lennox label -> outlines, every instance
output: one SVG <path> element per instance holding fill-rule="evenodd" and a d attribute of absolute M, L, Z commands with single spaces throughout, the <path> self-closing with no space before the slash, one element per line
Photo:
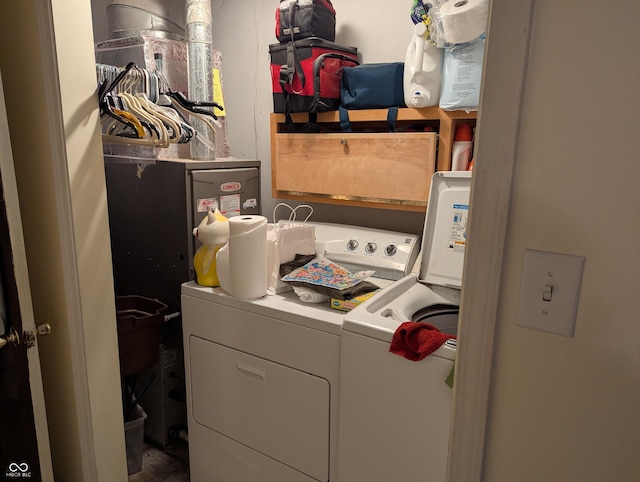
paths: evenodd
<path fill-rule="evenodd" d="M 228 182 L 221 184 L 220 189 L 223 192 L 233 192 L 241 190 L 242 186 L 243 185 L 239 182 Z"/>

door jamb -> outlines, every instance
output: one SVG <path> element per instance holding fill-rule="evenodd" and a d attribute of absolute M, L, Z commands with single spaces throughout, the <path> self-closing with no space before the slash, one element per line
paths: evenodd
<path fill-rule="evenodd" d="M 488 420 L 494 337 L 497 321 L 503 258 L 509 211 L 512 179 L 517 149 L 520 114 L 530 43 L 531 25 L 535 0 L 493 0 L 490 7 L 478 126 L 470 205 L 469 236 L 466 253 L 458 335 L 459 339 L 455 370 L 453 411 L 447 477 L 447 482 L 481 482 L 483 473 L 484 449 Z"/>
<path fill-rule="evenodd" d="M 57 207 L 60 224 L 60 232 L 69 234 L 65 242 L 61 244 L 62 265 L 64 270 L 67 316 L 71 341 L 72 374 L 78 421 L 77 426 L 82 428 L 78 434 L 80 445 L 83 480 L 90 481 L 97 480 L 97 466 L 94 443 L 89 392 L 83 321 L 80 301 L 80 291 L 73 233 L 73 218 L 71 205 L 69 176 L 66 152 L 66 142 L 59 86 L 59 76 L 51 0 L 35 2 L 38 26 L 40 49 L 42 53 L 43 70 L 46 78 L 55 80 L 45 83 L 46 112 L 50 133 L 51 151 Z"/>

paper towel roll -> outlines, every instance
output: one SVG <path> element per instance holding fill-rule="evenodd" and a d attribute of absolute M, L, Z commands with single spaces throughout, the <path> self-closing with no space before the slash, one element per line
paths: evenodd
<path fill-rule="evenodd" d="M 440 7 L 440 13 L 444 42 L 448 44 L 460 44 L 470 42 L 478 38 L 485 32 L 487 20 L 487 0 L 449 0 Z"/>
<path fill-rule="evenodd" d="M 262 216 L 241 216 L 229 218 L 229 239 L 226 245 L 218 251 L 216 260 L 219 280 L 222 288 L 233 297 L 244 299 L 253 299 L 263 297 L 267 292 L 267 251 L 266 247 L 267 225 L 267 219 Z"/>
<path fill-rule="evenodd" d="M 220 248 L 216 253 L 216 270 L 220 287 L 230 294 L 232 289 L 231 286 L 231 281 L 229 269 L 229 246 L 228 242 Z"/>

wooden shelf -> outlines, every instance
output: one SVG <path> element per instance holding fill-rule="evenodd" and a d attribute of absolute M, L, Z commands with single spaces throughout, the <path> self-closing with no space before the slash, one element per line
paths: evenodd
<path fill-rule="evenodd" d="M 476 112 L 447 111 L 434 107 L 422 109 L 400 108 L 395 122 L 398 132 L 387 133 L 387 109 L 350 110 L 348 117 L 355 133 L 341 133 L 338 112 L 334 111 L 317 114 L 316 122 L 330 133 L 290 133 L 284 114 L 272 113 L 270 118 L 271 144 L 272 191 L 275 198 L 295 199 L 304 202 L 316 202 L 412 211 L 425 211 L 432 172 L 451 169 L 451 153 L 455 128 L 460 123 L 475 123 Z M 310 121 L 308 113 L 293 113 L 291 118 L 298 129 Z M 419 126 L 423 123 L 438 132 L 401 132 L 409 126 Z"/>

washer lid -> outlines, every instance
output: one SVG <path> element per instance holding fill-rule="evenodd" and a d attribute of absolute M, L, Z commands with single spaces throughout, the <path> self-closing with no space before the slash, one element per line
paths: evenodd
<path fill-rule="evenodd" d="M 461 289 L 462 285 L 462 279 L 471 183 L 471 171 L 439 171 L 432 176 L 430 194 L 424 228 L 422 247 L 422 256 L 418 280 L 424 283 Z"/>

